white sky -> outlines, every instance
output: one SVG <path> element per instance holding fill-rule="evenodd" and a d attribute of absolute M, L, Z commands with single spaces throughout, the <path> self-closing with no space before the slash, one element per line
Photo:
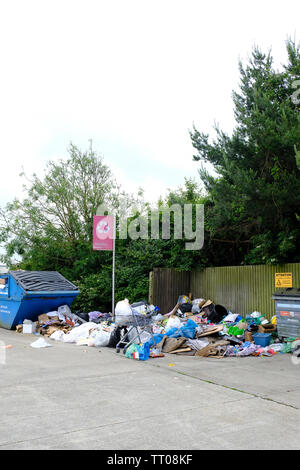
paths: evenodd
<path fill-rule="evenodd" d="M 270 47 L 279 65 L 285 61 L 285 40 L 290 36 L 300 39 L 297 31 L 300 9 L 299 1 L 261 1 L 139 0 L 52 0 L 0 1 L 0 52 L 1 56 L 0 93 L 1 156 L 0 167 L 0 205 L 20 194 L 22 183 L 18 176 L 23 165 L 27 173 L 41 172 L 47 160 L 66 156 L 70 140 L 81 148 L 87 148 L 91 138 L 95 150 L 100 152 L 126 190 L 135 191 L 140 185 L 146 189 L 146 198 L 154 200 L 167 190 L 182 184 L 185 176 L 197 176 L 197 164 L 192 161 L 194 150 L 190 142 L 189 131 L 194 123 L 199 130 L 211 132 L 215 120 L 229 133 L 233 125 L 231 92 L 238 87 L 238 58 L 246 59 L 255 43 L 267 51 Z"/>

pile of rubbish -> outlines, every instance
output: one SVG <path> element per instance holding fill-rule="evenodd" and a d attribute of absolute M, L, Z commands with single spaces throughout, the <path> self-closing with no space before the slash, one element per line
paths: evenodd
<path fill-rule="evenodd" d="M 281 343 L 276 334 L 276 316 L 270 322 L 258 312 L 253 312 L 245 318 L 238 314 L 234 314 L 221 305 L 215 305 L 212 301 L 200 298 L 192 300 L 189 296 L 181 295 L 173 310 L 165 315 L 169 318 L 162 321 L 160 333 L 164 336 L 155 338 L 161 341 L 157 346 L 164 352 L 168 352 L 173 354 L 205 357 L 248 356 L 271 356 L 279 352 L 285 352 L 285 343 Z"/>
<path fill-rule="evenodd" d="M 72 313 L 68 305 L 63 305 L 58 308 L 58 310 L 39 315 L 37 323 L 29 320 L 24 320 L 23 324 L 16 326 L 17 332 L 30 333 L 44 336 L 56 341 L 60 341 L 68 343 L 75 343 L 79 345 L 95 346 L 99 347 L 104 346 L 109 346 L 110 342 L 112 343 L 112 338 L 115 328 L 112 318 L 110 314 L 93 311 L 88 314 L 78 312 L 77 314 Z M 45 344 L 43 341 L 37 344 Z"/>
<path fill-rule="evenodd" d="M 279 353 L 294 352 L 299 346 L 299 338 L 278 338 L 275 315 L 270 321 L 256 311 L 244 317 L 227 309 L 221 305 L 215 305 L 212 301 L 199 298 L 192 300 L 191 296 L 181 295 L 172 311 L 166 314 L 161 314 L 158 307 L 142 302 L 130 304 L 126 298 L 116 304 L 114 319 L 111 314 L 94 311 L 87 314 L 79 312 L 73 313 L 67 305 L 60 306 L 57 311 L 50 312 L 38 316 L 38 322 L 24 320 L 23 324 L 17 326 L 17 332 L 30 333 L 43 336 L 43 340 L 39 339 L 35 347 L 45 347 L 51 345 L 44 340 L 47 336 L 50 340 L 92 347 L 115 347 L 118 353 L 122 348 L 125 356 L 132 359 L 145 360 L 149 358 L 163 357 L 165 353 L 201 357 L 213 357 L 272 356 Z"/>
<path fill-rule="evenodd" d="M 157 315 L 153 317 L 152 332 L 138 345 L 129 343 L 125 348 L 125 357 L 143 360 L 148 357 L 161 357 L 164 353 L 191 356 L 220 358 L 224 357 L 261 356 L 273 356 L 279 353 L 295 352 L 299 345 L 298 338 L 278 338 L 275 315 L 270 321 L 259 312 L 255 311 L 245 317 L 232 312 L 221 305 L 215 305 L 212 301 L 199 298 L 192 300 L 191 296 L 181 295 L 178 300 L 173 310 L 165 315 Z"/>

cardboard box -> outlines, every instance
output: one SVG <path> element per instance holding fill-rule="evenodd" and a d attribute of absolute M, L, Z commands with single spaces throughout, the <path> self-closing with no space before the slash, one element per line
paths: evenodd
<path fill-rule="evenodd" d="M 252 342 L 254 341 L 252 335 L 252 333 L 248 331 L 245 331 L 245 341 Z"/>
<path fill-rule="evenodd" d="M 40 325 L 42 325 L 48 322 L 49 321 L 49 317 L 45 314 L 42 314 L 38 316 L 38 321 Z"/>
<path fill-rule="evenodd" d="M 267 323 L 269 324 L 259 325 L 258 330 L 258 332 L 263 333 L 271 333 L 276 330 L 277 327 L 271 323 Z"/>
<path fill-rule="evenodd" d="M 59 321 L 59 317 L 57 316 L 49 316 L 46 314 L 42 314 L 38 316 L 38 321 L 40 325 L 42 325 L 50 321 L 55 322 L 55 321 Z"/>

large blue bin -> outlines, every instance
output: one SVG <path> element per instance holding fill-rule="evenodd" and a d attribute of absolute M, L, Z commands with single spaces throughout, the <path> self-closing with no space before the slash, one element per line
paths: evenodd
<path fill-rule="evenodd" d="M 0 312 L 0 327 L 8 329 L 13 329 L 25 319 L 36 321 L 40 314 L 56 310 L 61 305 L 70 305 L 79 293 L 78 288 L 59 273 L 55 271 L 9 271 L 8 274 L 0 275 Z"/>

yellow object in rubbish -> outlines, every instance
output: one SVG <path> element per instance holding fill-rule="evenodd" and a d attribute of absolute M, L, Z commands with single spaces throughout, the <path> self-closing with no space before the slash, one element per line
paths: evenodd
<path fill-rule="evenodd" d="M 272 317 L 271 322 L 273 325 L 277 325 L 277 319 L 276 315 Z"/>
<path fill-rule="evenodd" d="M 173 367 L 175 365 L 173 363 L 169 363 L 168 366 Z"/>

